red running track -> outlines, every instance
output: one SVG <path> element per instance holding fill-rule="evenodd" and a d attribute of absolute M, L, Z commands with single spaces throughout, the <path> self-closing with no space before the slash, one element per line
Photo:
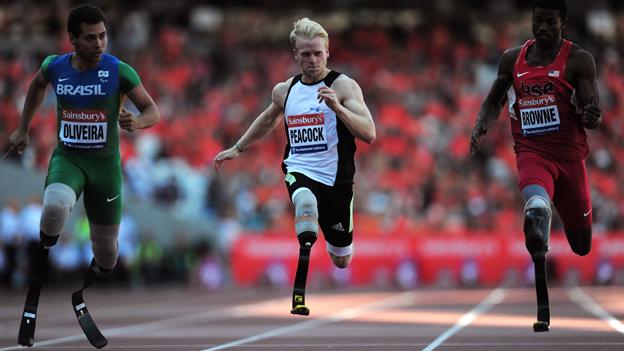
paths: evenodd
<path fill-rule="evenodd" d="M 323 292 L 311 291 L 305 297 L 312 314 L 308 317 L 290 315 L 290 292 L 286 289 L 230 290 L 217 292 L 183 289 L 164 289 L 122 290 L 100 289 L 96 286 L 85 292 L 85 299 L 92 315 L 109 342 L 106 350 L 224 350 L 301 351 L 324 350 L 349 351 L 448 350 L 474 351 L 525 350 L 624 350 L 624 287 L 551 287 L 551 332 L 536 334 L 531 330 L 535 317 L 535 294 L 532 287 L 457 290 L 424 288 L 406 291 L 359 289 L 339 289 Z M 40 301 L 34 349 L 49 350 L 93 350 L 80 330 L 70 303 L 71 291 L 49 291 L 44 288 Z M 23 294 L 0 292 L 0 351 L 25 349 L 16 345 L 20 314 L 24 298 Z"/>

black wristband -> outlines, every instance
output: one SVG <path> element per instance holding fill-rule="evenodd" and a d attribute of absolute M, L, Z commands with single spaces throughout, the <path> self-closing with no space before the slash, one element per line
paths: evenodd
<path fill-rule="evenodd" d="M 243 153 L 247 150 L 242 148 L 241 148 L 238 141 L 237 141 L 234 146 L 239 153 Z"/>

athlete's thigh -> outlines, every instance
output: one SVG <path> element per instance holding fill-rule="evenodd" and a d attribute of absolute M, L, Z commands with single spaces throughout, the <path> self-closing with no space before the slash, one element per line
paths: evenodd
<path fill-rule="evenodd" d="M 529 185 L 538 185 L 543 187 L 546 191 L 551 199 L 553 198 L 555 181 L 558 175 L 558 171 L 555 164 L 550 161 L 545 159 L 540 156 L 533 153 L 524 152 L 517 154 L 517 165 L 519 186 L 520 190 Z"/>
<path fill-rule="evenodd" d="M 292 203 L 293 197 L 297 190 L 302 188 L 306 188 L 312 191 L 317 200 L 317 205 L 320 205 L 320 200 L 319 185 L 321 184 L 300 173 L 294 172 L 285 175 L 285 183 Z"/>
<path fill-rule="evenodd" d="M 559 163 L 560 175 L 555 184 L 555 194 L 553 201 L 557 210 L 562 220 L 565 229 L 580 229 L 591 228 L 592 221 L 590 189 L 589 183 L 584 161 L 579 162 Z"/>
<path fill-rule="evenodd" d="M 84 196 L 85 209 L 90 222 L 100 225 L 116 225 L 120 223 L 122 210 L 122 175 L 120 162 L 118 160 L 106 161 L 103 160 L 97 164 L 93 164 L 87 171 L 87 183 L 85 187 Z"/>
<path fill-rule="evenodd" d="M 86 183 L 86 179 L 83 167 L 82 167 L 69 156 L 55 150 L 51 158 L 48 168 L 48 172 L 45 181 L 45 186 L 56 183 L 61 183 L 70 187 L 75 193 L 77 198 L 81 195 Z"/>
<path fill-rule="evenodd" d="M 324 234 L 326 241 L 330 244 L 337 247 L 345 247 L 351 245 L 353 237 L 353 201 L 354 197 L 352 184 L 343 186 L 325 187 L 322 191 L 323 202 L 319 206 L 319 224 Z"/>

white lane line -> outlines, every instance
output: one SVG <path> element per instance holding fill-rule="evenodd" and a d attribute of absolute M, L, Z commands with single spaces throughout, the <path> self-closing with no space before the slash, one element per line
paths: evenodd
<path fill-rule="evenodd" d="M 454 334 L 456 333 L 471 323 L 481 314 L 487 311 L 504 300 L 506 293 L 506 289 L 499 287 L 493 291 L 482 301 L 470 311 L 462 316 L 455 325 L 447 330 L 421 351 L 431 351 L 435 349 Z"/>
<path fill-rule="evenodd" d="M 193 321 L 197 321 L 208 322 L 222 319 L 243 317 L 249 315 L 249 307 L 254 307 L 259 305 L 255 303 L 239 306 L 228 307 L 204 312 L 200 313 L 175 317 L 165 319 L 102 330 L 102 334 L 106 337 L 136 333 L 151 331 L 186 324 Z M 56 345 L 71 342 L 82 340 L 86 340 L 85 334 L 77 334 L 70 336 L 52 339 L 40 342 L 35 342 L 34 346 L 36 347 Z M 23 350 L 23 346 L 12 346 L 8 347 L 0 348 L 0 351 Z M 259 304 L 272 304 L 287 301 L 283 298 L 269 300 Z"/>
<path fill-rule="evenodd" d="M 577 287 L 569 289 L 568 294 L 571 300 L 576 303 L 587 311 L 591 313 L 605 322 L 618 332 L 624 335 L 624 325 L 618 320 L 606 311 L 589 296 L 583 292 L 581 288 Z"/>
<path fill-rule="evenodd" d="M 258 334 L 211 347 L 201 351 L 214 351 L 221 350 L 262 340 L 282 335 L 314 328 L 325 325 L 354 318 L 368 312 L 382 310 L 403 305 L 409 305 L 413 299 L 415 293 L 411 291 L 393 295 L 358 306 L 340 311 L 329 315 L 284 327 L 271 330 Z"/>
<path fill-rule="evenodd" d="M 289 350 L 299 349 L 303 350 L 310 349 L 316 350 L 323 349 L 339 350 L 345 348 L 351 349 L 355 348 L 360 349 L 385 350 L 396 348 L 402 350 L 425 346 L 425 343 L 343 343 L 337 344 L 319 343 L 303 344 L 299 343 L 295 344 L 289 343 L 284 344 L 266 343 L 261 344 L 251 344 L 241 345 L 240 348 L 267 350 L 268 348 L 273 349 L 277 348 Z M 529 349 L 533 349 L 536 347 L 552 347 L 553 343 L 542 342 L 538 343 L 532 342 L 519 342 L 463 343 L 449 343 L 443 344 L 448 347 L 480 347 L 482 348 L 503 347 L 507 348 L 525 346 Z M 128 350 L 132 349 L 141 350 L 141 349 L 150 350 L 163 349 L 168 350 L 176 348 L 193 349 L 199 349 L 206 346 L 206 344 L 181 344 L 154 344 L 132 345 L 107 345 L 106 350 L 113 349 Z M 559 343 L 558 341 L 557 346 L 586 346 L 595 348 L 602 346 L 624 346 L 624 342 L 569 342 Z M 62 346 L 64 350 L 84 350 L 90 347 L 85 346 L 66 346 Z"/>

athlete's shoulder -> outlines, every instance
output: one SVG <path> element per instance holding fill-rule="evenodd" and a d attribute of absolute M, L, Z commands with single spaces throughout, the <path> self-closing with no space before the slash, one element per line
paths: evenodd
<path fill-rule="evenodd" d="M 46 57 L 42 62 L 40 67 L 40 71 L 45 79 L 49 81 L 53 81 L 58 74 L 62 71 L 63 67 L 69 67 L 59 64 L 69 59 L 70 54 L 66 54 L 62 55 L 53 54 Z"/>
<path fill-rule="evenodd" d="M 119 58 L 111 54 L 105 53 L 102 56 L 102 62 L 106 64 L 106 63 L 113 64 L 118 64 L 122 62 Z"/>
<path fill-rule="evenodd" d="M 522 49 L 522 45 L 518 47 L 515 47 L 505 50 L 501 56 L 498 66 L 499 76 L 502 72 L 502 74 L 513 75 L 514 67 L 516 63 Z"/>
<path fill-rule="evenodd" d="M 47 56 L 42 62 L 42 63 L 41 67 L 47 69 L 50 67 L 58 66 L 61 63 L 66 61 L 70 59 L 71 55 L 71 53 L 68 53 L 64 54 L 55 54 Z"/>
<path fill-rule="evenodd" d="M 358 86 L 358 84 L 354 79 L 350 77 L 345 74 L 341 73 L 340 75 L 336 77 L 332 86 L 333 87 L 353 87 Z"/>
<path fill-rule="evenodd" d="M 523 46 L 519 46 L 515 47 L 509 48 L 508 49 L 504 51 L 501 57 L 501 62 L 506 61 L 511 61 L 515 63 L 515 62 L 519 56 Z"/>
<path fill-rule="evenodd" d="M 592 54 L 588 51 L 584 49 L 579 45 L 575 43 L 574 44 L 572 41 L 570 50 L 569 59 L 573 59 L 594 61 L 594 58 Z"/>
<path fill-rule="evenodd" d="M 285 101 L 292 83 L 296 77 L 291 77 L 285 81 L 279 82 L 275 85 L 272 91 L 272 101 L 278 105 L 283 107 Z"/>
<path fill-rule="evenodd" d="M 273 94 L 287 94 L 288 91 L 295 78 L 296 77 L 291 77 L 285 81 L 279 82 L 274 86 L 273 90 Z"/>
<path fill-rule="evenodd" d="M 578 74 L 595 76 L 596 64 L 593 55 L 588 51 L 576 44 L 572 43 L 572 47 L 571 47 L 567 62 L 567 71 L 570 76 L 569 79 L 573 79 Z"/>

